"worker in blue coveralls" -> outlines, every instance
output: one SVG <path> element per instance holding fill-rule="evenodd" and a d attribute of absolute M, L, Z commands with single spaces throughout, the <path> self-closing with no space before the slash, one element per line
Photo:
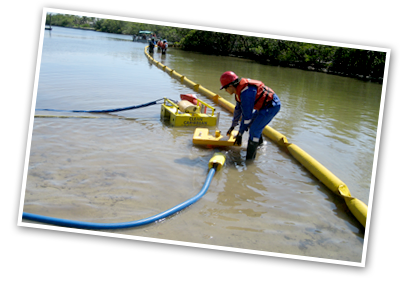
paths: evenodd
<path fill-rule="evenodd" d="M 154 53 L 154 49 L 156 42 L 155 44 L 155 39 L 153 38 L 152 37 L 150 41 L 149 39 L 149 53 Z"/>
<path fill-rule="evenodd" d="M 252 160 L 256 157 L 257 147 L 263 143 L 262 132 L 265 126 L 271 122 L 271 121 L 279 111 L 281 107 L 281 103 L 278 97 L 272 89 L 266 86 L 263 82 L 256 80 L 244 78 L 239 78 L 233 71 L 227 71 L 222 74 L 220 78 L 221 86 L 220 90 L 225 89 L 230 95 L 235 94 L 236 103 L 231 126 L 227 133 L 228 137 L 232 133 L 233 129 L 240 123 L 240 128 L 235 140 L 235 144 L 241 145 L 243 133 L 249 129 L 249 138 L 247 148 L 246 160 Z"/>

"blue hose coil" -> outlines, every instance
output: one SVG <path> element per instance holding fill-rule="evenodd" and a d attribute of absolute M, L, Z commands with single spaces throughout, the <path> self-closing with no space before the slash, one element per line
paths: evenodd
<path fill-rule="evenodd" d="M 152 223 L 165 218 L 175 213 L 180 211 L 185 208 L 199 200 L 207 191 L 214 175 L 215 175 L 216 169 L 214 166 L 209 171 L 205 182 L 201 190 L 197 195 L 178 205 L 163 212 L 145 219 L 142 219 L 134 221 L 118 223 L 95 223 L 85 222 L 63 219 L 56 218 L 34 214 L 28 213 L 23 212 L 23 219 L 31 220 L 54 225 L 84 229 L 119 229 L 140 226 Z"/>

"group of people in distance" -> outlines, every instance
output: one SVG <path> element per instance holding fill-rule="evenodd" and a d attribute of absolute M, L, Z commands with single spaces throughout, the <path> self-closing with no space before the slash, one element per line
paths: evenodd
<path fill-rule="evenodd" d="M 152 37 L 149 42 L 149 53 L 154 53 L 154 49 L 156 46 L 161 50 L 162 54 L 166 54 L 167 48 L 168 48 L 168 44 L 166 39 L 162 40 L 157 40 L 153 37 Z"/>

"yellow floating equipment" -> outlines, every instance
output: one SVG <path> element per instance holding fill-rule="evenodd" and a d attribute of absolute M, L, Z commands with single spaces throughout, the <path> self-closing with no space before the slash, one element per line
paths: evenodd
<path fill-rule="evenodd" d="M 171 125 L 176 126 L 216 126 L 218 121 L 218 116 L 214 113 L 215 109 L 206 103 L 198 99 L 197 100 L 197 104 L 195 105 L 190 102 L 186 100 L 182 100 L 177 104 L 169 99 L 164 97 L 164 102 L 161 106 L 161 117 L 168 119 Z M 205 106 L 211 110 L 211 114 L 205 113 L 201 113 L 200 109 Z"/>
<path fill-rule="evenodd" d="M 238 133 L 238 131 L 233 130 L 230 136 L 223 136 L 219 130 L 215 131 L 215 135 L 213 135 L 209 133 L 209 129 L 205 128 L 196 128 L 196 129 L 193 136 L 193 144 L 201 145 L 214 146 L 240 146 L 236 144 L 234 144 L 235 140 L 235 137 Z"/>

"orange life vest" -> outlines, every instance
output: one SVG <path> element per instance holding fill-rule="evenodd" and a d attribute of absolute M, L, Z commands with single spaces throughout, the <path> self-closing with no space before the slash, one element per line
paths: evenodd
<path fill-rule="evenodd" d="M 241 100 L 240 96 L 242 92 L 247 86 L 252 85 L 257 87 L 257 91 L 254 105 L 254 109 L 259 110 L 267 105 L 267 103 L 273 99 L 273 97 L 274 91 L 270 88 L 266 86 L 263 82 L 256 80 L 251 79 L 241 78 L 237 87 L 236 86 L 236 91 L 235 98 L 237 102 L 241 102 Z"/>

